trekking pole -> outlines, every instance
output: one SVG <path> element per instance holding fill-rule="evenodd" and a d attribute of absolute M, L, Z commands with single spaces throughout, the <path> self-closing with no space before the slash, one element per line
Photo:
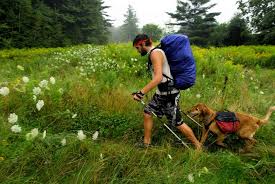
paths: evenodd
<path fill-rule="evenodd" d="M 151 112 L 154 116 L 158 118 L 161 123 L 163 123 L 163 125 L 177 138 L 180 142 L 181 140 L 181 142 L 186 148 L 190 149 L 190 148 L 178 135 L 174 132 L 173 132 L 171 128 L 161 121 L 159 117 L 153 112 Z M 145 105 L 144 101 L 140 100 L 140 102 L 144 105 Z"/>
<path fill-rule="evenodd" d="M 195 123 L 200 127 L 204 127 L 201 125 L 194 119 L 186 113 L 183 111 L 181 111 L 182 113 Z"/>

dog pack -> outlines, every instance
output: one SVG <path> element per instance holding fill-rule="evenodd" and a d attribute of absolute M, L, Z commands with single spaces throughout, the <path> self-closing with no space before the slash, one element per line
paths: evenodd
<path fill-rule="evenodd" d="M 217 112 L 217 114 L 215 118 L 217 124 L 220 130 L 224 133 L 233 133 L 237 131 L 240 125 L 240 123 L 236 116 L 234 112 Z"/>
<path fill-rule="evenodd" d="M 170 68 L 173 79 L 174 87 L 181 90 L 185 90 L 185 89 L 189 88 L 195 84 L 196 76 L 196 67 L 190 44 L 189 39 L 186 35 L 180 34 L 172 34 L 166 36 L 161 39 L 160 44 L 155 48 L 159 48 L 161 49 L 165 52 Z M 164 75 L 164 77 L 166 77 L 170 79 L 168 76 Z M 149 62 L 151 62 L 150 60 L 149 58 Z M 150 54 L 149 57 L 150 59 Z"/>

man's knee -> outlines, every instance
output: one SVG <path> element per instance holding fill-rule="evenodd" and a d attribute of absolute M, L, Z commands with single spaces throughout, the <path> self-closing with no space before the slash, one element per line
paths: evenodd
<path fill-rule="evenodd" d="M 143 113 L 144 119 L 151 119 L 152 118 L 152 114 L 150 114 L 146 112 Z"/>

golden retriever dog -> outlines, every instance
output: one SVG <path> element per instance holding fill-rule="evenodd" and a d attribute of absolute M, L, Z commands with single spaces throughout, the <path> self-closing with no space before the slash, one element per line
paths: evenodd
<path fill-rule="evenodd" d="M 267 113 L 263 119 L 260 119 L 247 114 L 235 112 L 235 115 L 239 122 L 238 126 L 235 131 L 236 135 L 245 141 L 245 145 L 244 149 L 241 150 L 241 152 L 246 152 L 250 150 L 256 142 L 256 141 L 253 137 L 260 126 L 268 123 L 268 121 L 273 111 L 275 111 L 275 106 L 271 106 L 267 112 Z M 207 138 L 209 131 L 213 132 L 217 135 L 216 144 L 222 146 L 222 147 L 226 147 L 226 146 L 223 142 L 227 134 L 228 133 L 223 133 L 218 126 L 215 120 L 217 113 L 216 111 L 210 108 L 206 105 L 202 103 L 200 103 L 192 107 L 190 111 L 188 111 L 190 116 L 193 117 L 197 116 L 202 121 L 204 126 L 203 127 L 202 134 L 200 142 L 203 144 Z"/>

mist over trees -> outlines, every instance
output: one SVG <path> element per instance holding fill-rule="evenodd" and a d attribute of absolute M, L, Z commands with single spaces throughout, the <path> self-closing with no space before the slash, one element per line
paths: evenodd
<path fill-rule="evenodd" d="M 80 44 L 105 44 L 111 42 L 131 42 L 137 33 L 146 33 L 152 37 L 154 41 L 158 41 L 162 36 L 173 33 L 187 34 L 193 44 L 205 47 L 212 46 L 220 46 L 258 44 L 275 44 L 275 4 L 273 0 L 238 0 L 238 11 L 230 21 L 225 23 L 218 23 L 216 18 L 221 12 L 211 12 L 211 8 L 215 6 L 210 0 L 178 0 L 175 12 L 166 12 L 170 17 L 169 23 L 166 23 L 165 28 L 153 23 L 147 24 L 142 27 L 138 26 L 139 21 L 135 11 L 135 7 L 129 5 L 126 11 L 122 12 L 124 16 L 123 24 L 117 27 L 112 26 L 112 21 L 106 12 L 110 6 L 103 6 L 103 0 L 8 0 L 0 0 L 0 48 L 50 47 L 59 47 Z"/>

